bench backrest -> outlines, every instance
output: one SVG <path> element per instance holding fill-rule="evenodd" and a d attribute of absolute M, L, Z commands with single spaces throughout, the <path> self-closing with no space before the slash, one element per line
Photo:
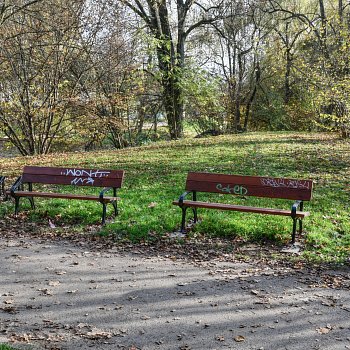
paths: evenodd
<path fill-rule="evenodd" d="M 90 169 L 76 168 L 64 167 L 66 168 L 49 167 L 25 166 L 23 170 L 22 179 L 23 182 L 49 184 L 72 185 L 79 186 L 102 187 L 106 187 L 121 188 L 124 174 L 124 170 L 112 170 Z"/>
<path fill-rule="evenodd" d="M 189 191 L 212 192 L 217 193 L 238 195 L 288 199 L 299 200 L 310 200 L 312 196 L 312 188 L 313 184 L 312 180 L 291 179 L 266 177 L 232 175 L 208 173 L 189 172 L 186 183 L 186 190 Z"/>

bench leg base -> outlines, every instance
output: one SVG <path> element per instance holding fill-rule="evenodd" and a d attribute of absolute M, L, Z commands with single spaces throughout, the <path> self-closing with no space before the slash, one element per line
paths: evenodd
<path fill-rule="evenodd" d="M 21 197 L 14 197 L 15 203 L 15 215 L 17 216 L 19 212 L 19 202 Z M 30 201 L 31 209 L 34 210 L 35 210 L 35 205 L 34 198 L 32 197 L 28 197 L 29 203 Z"/>
<path fill-rule="evenodd" d="M 102 203 L 103 208 L 102 213 L 102 225 L 105 225 L 106 218 L 106 214 L 107 208 L 106 209 L 107 205 L 104 203 Z"/>
<path fill-rule="evenodd" d="M 101 203 L 103 207 L 102 212 L 102 225 L 105 225 L 106 221 L 107 209 L 107 203 Z M 114 202 L 109 202 L 112 204 L 114 211 L 114 216 L 116 217 L 119 213 L 117 205 L 117 202 L 113 201 Z"/>
<path fill-rule="evenodd" d="M 115 201 L 113 202 L 112 203 L 114 210 L 114 212 L 115 218 L 119 213 L 117 205 L 117 202 Z"/>
<path fill-rule="evenodd" d="M 19 211 L 19 203 L 20 197 L 16 197 L 14 198 L 15 200 L 15 216 L 17 216 Z"/>
<path fill-rule="evenodd" d="M 298 220 L 299 222 L 299 228 L 298 232 L 300 236 L 302 232 L 302 219 L 300 218 L 293 218 L 293 223 L 292 240 L 292 244 L 294 244 L 296 239 L 297 223 Z"/>
<path fill-rule="evenodd" d="M 194 223 L 197 223 L 198 222 L 197 209 L 198 208 L 191 208 L 193 209 L 194 219 Z"/>
<path fill-rule="evenodd" d="M 183 207 L 181 208 L 182 210 L 182 216 L 181 227 L 180 232 L 182 233 L 186 233 L 185 225 L 186 223 L 186 215 L 187 207 Z"/>
<path fill-rule="evenodd" d="M 35 206 L 34 199 L 33 197 L 28 197 L 29 202 L 30 201 L 32 211 L 33 210 L 35 210 Z"/>
<path fill-rule="evenodd" d="M 187 209 L 190 207 L 181 207 L 182 213 L 181 229 L 180 230 L 181 233 L 186 233 L 186 215 Z M 198 222 L 197 208 L 192 208 L 194 217 L 193 220 L 193 222 L 194 224 Z"/>

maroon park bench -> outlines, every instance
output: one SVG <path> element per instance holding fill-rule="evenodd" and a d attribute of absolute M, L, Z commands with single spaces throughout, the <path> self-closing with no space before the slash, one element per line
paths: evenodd
<path fill-rule="evenodd" d="M 302 221 L 304 217 L 309 216 L 309 212 L 303 211 L 304 201 L 311 201 L 313 184 L 312 180 L 307 180 L 280 178 L 252 176 L 231 175 L 210 173 L 194 172 L 189 172 L 187 178 L 185 189 L 186 191 L 180 197 L 178 201 L 174 201 L 173 204 L 179 206 L 182 210 L 181 232 L 185 233 L 186 217 L 186 212 L 188 208 L 192 208 L 194 215 L 194 222 L 197 222 L 197 208 L 228 210 L 234 211 L 273 215 L 288 216 L 293 219 L 292 243 L 295 243 L 297 223 L 299 220 L 299 233 L 302 233 Z M 292 205 L 290 210 L 248 206 L 242 205 L 197 201 L 197 192 L 203 192 L 235 195 L 243 197 L 252 196 L 259 197 L 289 199 L 295 201 Z M 192 200 L 186 200 L 185 197 L 190 194 L 192 195 Z"/>
<path fill-rule="evenodd" d="M 96 201 L 102 203 L 102 224 L 105 224 L 106 216 L 107 204 L 113 205 L 115 217 L 118 213 L 117 198 L 117 189 L 121 188 L 124 174 L 124 170 L 113 170 L 87 169 L 71 167 L 60 168 L 56 167 L 47 167 L 25 166 L 22 174 L 13 185 L 10 190 L 6 191 L 8 195 L 12 196 L 15 201 L 15 213 L 17 216 L 19 209 L 19 200 L 24 197 L 29 199 L 32 209 L 35 209 L 34 201 L 34 197 L 67 199 Z M 82 194 L 38 191 L 33 191 L 33 184 L 62 185 L 96 187 L 104 188 L 97 195 L 88 194 Z M 108 191 L 112 191 L 112 196 L 105 196 Z M 23 189 L 26 184 L 27 190 Z"/>

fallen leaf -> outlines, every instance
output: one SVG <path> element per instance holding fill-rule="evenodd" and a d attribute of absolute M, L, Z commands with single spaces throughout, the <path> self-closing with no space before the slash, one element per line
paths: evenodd
<path fill-rule="evenodd" d="M 0 310 L 1 310 L 8 313 L 13 314 L 18 313 L 18 310 L 13 306 L 8 306 L 6 307 L 0 308 Z"/>
<path fill-rule="evenodd" d="M 48 290 L 50 289 L 45 288 L 43 289 L 39 289 L 40 293 L 41 291 L 43 295 L 47 295 L 49 296 L 53 295 L 52 291 Z"/>
<path fill-rule="evenodd" d="M 50 228 L 56 228 L 55 224 L 49 219 L 48 221 L 49 223 Z"/>
<path fill-rule="evenodd" d="M 332 302 L 330 299 L 329 301 L 325 301 L 321 303 L 323 306 L 333 307 L 337 304 L 332 300 Z"/>
<path fill-rule="evenodd" d="M 55 273 L 58 275 L 62 275 L 66 274 L 66 271 L 56 271 Z"/>
<path fill-rule="evenodd" d="M 60 285 L 60 281 L 49 281 L 48 284 L 50 286 L 56 286 Z"/>
<path fill-rule="evenodd" d="M 234 340 L 237 342 L 244 342 L 245 341 L 245 337 L 241 335 L 239 335 L 235 337 L 234 336 Z"/>
<path fill-rule="evenodd" d="M 89 339 L 95 339 L 93 340 L 104 338 L 111 338 L 112 336 L 113 335 L 109 332 L 108 332 L 101 330 L 97 329 L 93 329 L 93 330 L 85 334 L 85 337 Z"/>
<path fill-rule="evenodd" d="M 317 333 L 322 334 L 328 334 L 330 331 L 330 329 L 325 327 L 321 327 L 316 329 L 317 331 Z"/>

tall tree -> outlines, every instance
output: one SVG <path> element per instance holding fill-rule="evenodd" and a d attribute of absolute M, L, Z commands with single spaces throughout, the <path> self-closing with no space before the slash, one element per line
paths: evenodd
<path fill-rule="evenodd" d="M 161 0 L 146 0 L 143 2 L 139 0 L 120 0 L 130 8 L 137 16 L 143 20 L 156 43 L 156 51 L 158 62 L 158 67 L 160 74 L 160 80 L 163 91 L 163 103 L 169 128 L 170 137 L 173 139 L 179 138 L 183 136 L 183 129 L 184 107 L 181 84 L 181 74 L 185 63 L 186 41 L 191 33 L 196 29 L 207 24 L 209 24 L 216 20 L 219 9 L 218 5 L 206 7 L 199 2 L 194 2 L 191 0 L 177 0 L 173 1 Z M 176 14 L 171 10 L 175 8 Z"/>
<path fill-rule="evenodd" d="M 63 130 L 67 131 L 67 122 L 71 116 L 68 109 L 76 96 L 76 82 L 70 80 L 70 67 L 82 52 L 78 44 L 80 37 L 80 27 L 79 18 L 83 9 L 84 1 L 80 0 L 71 1 L 67 6 L 64 1 L 54 0 L 54 3 L 32 4 L 30 13 L 23 8 L 8 19 L 7 24 L 1 28 L 0 39 L 1 44 L 0 52 L 2 75 L 0 79 L 1 90 L 0 111 L 0 126 L 2 130 L 23 155 L 48 153 L 54 141 L 67 135 L 62 134 Z"/>
<path fill-rule="evenodd" d="M 251 106 L 254 100 L 260 75 L 258 51 L 264 34 L 264 29 L 261 25 L 261 20 L 259 10 L 254 1 L 246 1 L 240 0 L 234 2 L 230 1 L 224 2 L 225 17 L 222 21 L 214 26 L 219 37 L 220 49 L 218 55 L 218 59 L 214 62 L 219 68 L 226 86 L 227 96 L 228 130 L 232 132 L 239 132 L 247 129 L 249 115 Z M 242 127 L 242 113 L 245 107 L 244 122 Z"/>
<path fill-rule="evenodd" d="M 298 6 L 282 0 L 269 0 L 268 11 L 275 16 L 278 14 L 282 15 L 282 20 L 287 21 L 299 22 L 299 29 L 306 25 L 306 29 L 301 38 L 301 44 L 296 53 L 299 63 L 298 69 L 302 77 L 303 84 L 299 86 L 304 90 L 304 95 L 311 97 L 316 114 L 315 122 L 319 125 L 331 129 L 337 129 L 342 131 L 343 135 L 349 135 L 350 124 L 349 99 L 350 94 L 349 73 L 350 52 L 349 48 L 350 36 L 350 27 L 344 23 L 344 17 L 350 16 L 349 7 L 344 5 L 342 1 L 326 2 L 322 0 L 314 0 Z M 298 33 L 298 29 L 293 32 Z"/>
<path fill-rule="evenodd" d="M 125 9 L 113 6 L 107 1 L 90 0 L 84 12 L 87 17 L 84 21 L 90 27 L 84 29 L 84 33 L 82 37 L 82 44 L 84 48 L 84 54 L 77 59 L 71 67 L 71 72 L 79 84 L 81 101 L 80 106 L 80 113 L 85 116 L 82 122 L 79 118 L 75 128 L 77 135 L 85 140 L 85 148 L 90 149 L 107 137 L 115 147 L 120 148 L 126 143 L 124 137 L 130 115 L 134 115 L 132 106 L 135 102 L 138 88 L 135 80 L 136 64 L 135 59 L 138 47 L 131 35 L 126 32 L 128 24 L 125 14 Z M 95 15 L 91 18 L 91 13 Z"/>

